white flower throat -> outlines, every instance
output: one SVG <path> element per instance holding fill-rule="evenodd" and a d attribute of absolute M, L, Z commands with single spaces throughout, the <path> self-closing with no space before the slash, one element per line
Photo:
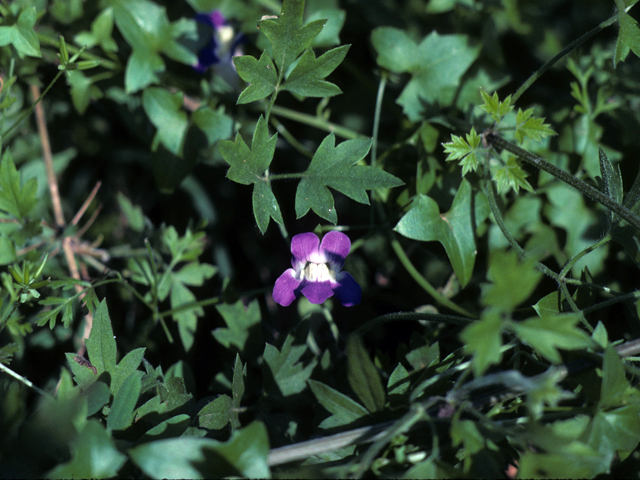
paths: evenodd
<path fill-rule="evenodd" d="M 319 263 L 307 262 L 302 272 L 303 277 L 308 281 L 314 282 L 318 282 L 335 281 L 336 274 L 333 270 L 329 268 L 328 264 L 324 263 Z"/>

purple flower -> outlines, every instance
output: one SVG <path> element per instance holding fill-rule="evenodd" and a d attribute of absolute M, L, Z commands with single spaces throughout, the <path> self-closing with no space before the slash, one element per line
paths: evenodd
<path fill-rule="evenodd" d="M 347 235 L 337 231 L 331 231 L 324 236 L 321 243 L 314 233 L 303 233 L 294 236 L 291 241 L 292 263 L 293 268 L 289 268 L 276 280 L 273 292 L 273 298 L 275 302 L 283 306 L 288 306 L 302 293 L 311 303 L 320 304 L 335 294 L 336 298 L 345 306 L 352 306 L 361 302 L 361 288 L 350 274 L 341 270 L 352 245 Z"/>
<path fill-rule="evenodd" d="M 193 68 L 200 73 L 204 73 L 209 67 L 214 67 L 217 73 L 227 76 L 231 71 L 237 76 L 232 60 L 234 56 L 241 55 L 240 45 L 245 41 L 244 35 L 240 34 L 235 35 L 234 29 L 219 10 L 215 10 L 210 13 L 200 13 L 195 16 L 195 20 L 209 30 L 211 34 L 211 38 L 204 47 L 199 50 L 198 55 L 198 62 Z"/>

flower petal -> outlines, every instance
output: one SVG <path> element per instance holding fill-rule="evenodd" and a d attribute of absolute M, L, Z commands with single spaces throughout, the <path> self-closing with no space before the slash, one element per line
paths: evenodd
<path fill-rule="evenodd" d="M 334 294 L 341 304 L 348 307 L 359 304 L 361 300 L 361 287 L 355 280 L 352 275 L 347 272 L 342 272 L 337 276 L 338 287 L 334 286 Z"/>
<path fill-rule="evenodd" d="M 320 252 L 324 252 L 328 262 L 332 263 L 332 269 L 338 271 L 343 267 L 345 258 L 349 253 L 351 246 L 350 239 L 344 233 L 336 231 L 329 231 L 323 238 L 319 248 Z"/>
<path fill-rule="evenodd" d="M 227 23 L 226 19 L 222 13 L 218 10 L 214 10 L 210 13 L 199 13 L 195 16 L 195 20 L 201 23 L 209 26 L 213 28 L 219 28 L 223 26 Z"/>
<path fill-rule="evenodd" d="M 298 234 L 293 237 L 291 243 L 291 252 L 293 256 L 292 261 L 292 266 L 299 272 L 300 264 L 304 267 L 307 262 L 323 263 L 327 260 L 319 258 L 319 239 L 315 234 L 311 232 Z"/>
<path fill-rule="evenodd" d="M 276 280 L 272 295 L 275 302 L 283 306 L 288 306 L 296 299 L 299 294 L 299 290 L 298 289 L 302 281 L 295 278 L 296 272 L 292 269 L 288 269 Z"/>
<path fill-rule="evenodd" d="M 301 288 L 301 292 L 311 303 L 316 304 L 320 304 L 332 296 L 333 296 L 334 292 L 331 286 L 331 282 L 311 282 L 307 281 Z"/>
<path fill-rule="evenodd" d="M 193 68 L 200 73 L 205 72 L 208 68 L 212 66 L 220 63 L 220 59 L 216 53 L 217 45 L 215 40 L 211 40 L 207 45 L 198 52 L 198 62 Z"/>

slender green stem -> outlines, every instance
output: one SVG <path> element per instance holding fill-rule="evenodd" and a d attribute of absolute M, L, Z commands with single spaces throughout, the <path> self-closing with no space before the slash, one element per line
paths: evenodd
<path fill-rule="evenodd" d="M 568 173 L 548 162 L 538 155 L 533 154 L 506 140 L 492 132 L 488 132 L 485 137 L 490 144 L 495 146 L 499 149 L 504 149 L 512 153 L 531 165 L 547 172 L 562 181 L 573 187 L 592 200 L 601 204 L 619 216 L 640 231 L 640 218 L 625 206 L 613 200 L 609 197 L 584 181 Z"/>
<path fill-rule="evenodd" d="M 60 77 L 64 72 L 60 70 L 54 78 L 36 101 L 25 111 L 21 115 L 14 124 L 5 131 L 0 134 L 0 137 L 3 139 L 12 131 L 28 116 L 32 113 L 36 106 L 46 95 Z"/>
<path fill-rule="evenodd" d="M 634 291 L 628 293 L 615 296 L 615 297 L 584 308 L 583 311 L 586 314 L 602 309 L 606 308 L 613 305 L 629 300 L 637 300 L 640 296 L 640 291 Z"/>
<path fill-rule="evenodd" d="M 306 175 L 303 173 L 287 173 L 285 174 L 271 174 L 269 175 L 269 179 L 270 181 L 277 180 L 282 180 L 295 179 L 302 178 Z"/>
<path fill-rule="evenodd" d="M 371 166 L 375 167 L 377 162 L 377 149 L 379 129 L 381 110 L 387 81 L 389 73 L 385 70 L 383 70 L 381 76 L 377 94 L 374 116 L 373 130 L 372 135 L 371 160 Z"/>
<path fill-rule="evenodd" d="M 581 322 L 590 333 L 592 333 L 594 329 L 587 321 L 583 311 L 579 308 L 573 299 L 568 289 L 567 285 L 563 282 L 560 283 L 560 288 L 566 300 L 574 313 L 578 315 Z"/>
<path fill-rule="evenodd" d="M 330 122 L 322 118 L 316 116 L 303 113 L 276 105 L 271 106 L 271 113 L 276 116 L 293 120 L 306 125 L 330 132 L 334 132 L 338 136 L 348 139 L 364 138 L 364 136 L 352 130 Z"/>
<path fill-rule="evenodd" d="M 275 118 L 271 116 L 270 122 L 274 127 L 278 133 L 278 134 L 283 136 L 289 144 L 295 148 L 299 152 L 303 155 L 309 158 L 313 158 L 313 152 L 307 148 L 293 136 L 283 124 Z"/>
<path fill-rule="evenodd" d="M 24 377 L 18 374 L 8 367 L 0 362 L 0 370 L 8 374 L 28 387 L 40 394 L 47 397 L 51 397 L 51 395 L 45 391 L 34 385 L 31 381 Z"/>
<path fill-rule="evenodd" d="M 392 247 L 399 259 L 407 271 L 420 286 L 439 303 L 453 311 L 470 318 L 476 318 L 476 316 L 454 302 L 444 296 L 423 277 L 414 266 L 399 242 L 397 239 L 392 239 L 391 242 Z"/>
<path fill-rule="evenodd" d="M 574 255 L 567 263 L 563 268 L 559 274 L 559 279 L 564 280 L 566 276 L 570 271 L 573 266 L 583 257 L 592 251 L 603 245 L 607 243 L 612 239 L 611 234 L 607 234 L 595 243 L 583 250 Z"/>
<path fill-rule="evenodd" d="M 507 228 L 499 208 L 496 201 L 493 182 L 488 175 L 488 164 L 485 167 L 486 176 L 485 181 L 485 191 L 492 213 L 497 224 L 503 235 L 510 245 L 518 254 L 523 259 L 530 257 L 526 252 L 513 237 Z M 536 261 L 535 265 L 538 270 L 559 282 L 558 276 L 555 272 L 539 261 Z"/>
<path fill-rule="evenodd" d="M 572 42 L 554 57 L 546 62 L 543 66 L 534 72 L 518 89 L 512 98 L 512 104 L 514 104 L 527 89 L 563 57 L 570 53 L 591 38 L 604 29 L 615 23 L 618 17 L 617 14 L 602 22 L 602 23 Z"/>

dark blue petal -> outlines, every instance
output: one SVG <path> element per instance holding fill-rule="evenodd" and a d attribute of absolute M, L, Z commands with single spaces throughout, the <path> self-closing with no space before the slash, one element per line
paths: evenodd
<path fill-rule="evenodd" d="M 334 288 L 334 294 L 341 304 L 348 307 L 359 304 L 361 300 L 361 288 L 350 273 L 342 271 L 337 278 L 338 286 Z"/>

